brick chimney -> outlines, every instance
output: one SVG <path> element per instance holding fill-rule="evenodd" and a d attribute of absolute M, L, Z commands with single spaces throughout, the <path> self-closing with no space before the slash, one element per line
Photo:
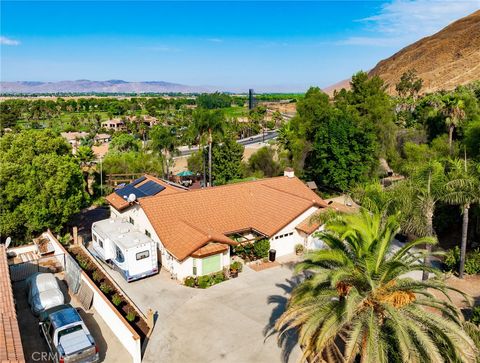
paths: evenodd
<path fill-rule="evenodd" d="M 288 167 L 286 168 L 285 168 L 284 172 L 284 176 L 288 177 L 289 178 L 293 178 L 295 176 L 293 168 Z"/>

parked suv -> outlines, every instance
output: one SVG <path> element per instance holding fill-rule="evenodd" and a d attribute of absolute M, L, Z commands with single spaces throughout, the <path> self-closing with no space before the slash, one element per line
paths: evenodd
<path fill-rule="evenodd" d="M 55 363 L 91 363 L 99 361 L 99 356 L 98 349 L 93 338 L 78 312 L 78 311 L 69 304 L 64 304 L 46 310 L 40 314 L 40 331 L 46 340 Z"/>

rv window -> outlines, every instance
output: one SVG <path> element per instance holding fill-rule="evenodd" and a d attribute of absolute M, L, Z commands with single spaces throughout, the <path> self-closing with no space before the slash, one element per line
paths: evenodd
<path fill-rule="evenodd" d="M 149 251 L 147 250 L 145 251 L 143 251 L 136 254 L 136 259 L 139 260 L 146 258 L 150 257 L 149 256 Z"/>
<path fill-rule="evenodd" d="M 151 233 L 147 230 L 145 230 L 145 234 L 149 237 L 151 237 Z"/>
<path fill-rule="evenodd" d="M 123 263 L 125 261 L 124 256 L 120 249 L 117 246 L 116 248 L 116 260 L 121 263 Z"/>
<path fill-rule="evenodd" d="M 98 242 L 100 247 L 103 248 L 103 241 L 99 238 L 98 237 Z"/>
<path fill-rule="evenodd" d="M 134 219 L 131 217 L 129 217 L 129 221 L 133 226 L 134 224 Z"/>
<path fill-rule="evenodd" d="M 93 241 L 96 242 L 97 241 L 97 237 L 94 233 L 93 235 Z"/>

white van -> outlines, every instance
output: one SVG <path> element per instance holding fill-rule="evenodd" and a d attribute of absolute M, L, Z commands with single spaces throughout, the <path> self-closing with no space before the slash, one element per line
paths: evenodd
<path fill-rule="evenodd" d="M 125 279 L 129 282 L 158 273 L 157 243 L 148 236 L 136 230 L 133 225 L 128 222 L 121 219 L 107 219 L 93 223 L 92 228 L 92 245 L 99 258 L 109 264 L 113 264 L 118 271 L 121 272 Z"/>

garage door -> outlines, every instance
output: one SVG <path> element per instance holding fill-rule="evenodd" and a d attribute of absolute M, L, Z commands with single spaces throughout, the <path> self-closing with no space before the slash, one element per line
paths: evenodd
<path fill-rule="evenodd" d="M 221 270 L 221 254 L 217 254 L 202 259 L 202 275 L 204 275 L 212 273 Z"/>

